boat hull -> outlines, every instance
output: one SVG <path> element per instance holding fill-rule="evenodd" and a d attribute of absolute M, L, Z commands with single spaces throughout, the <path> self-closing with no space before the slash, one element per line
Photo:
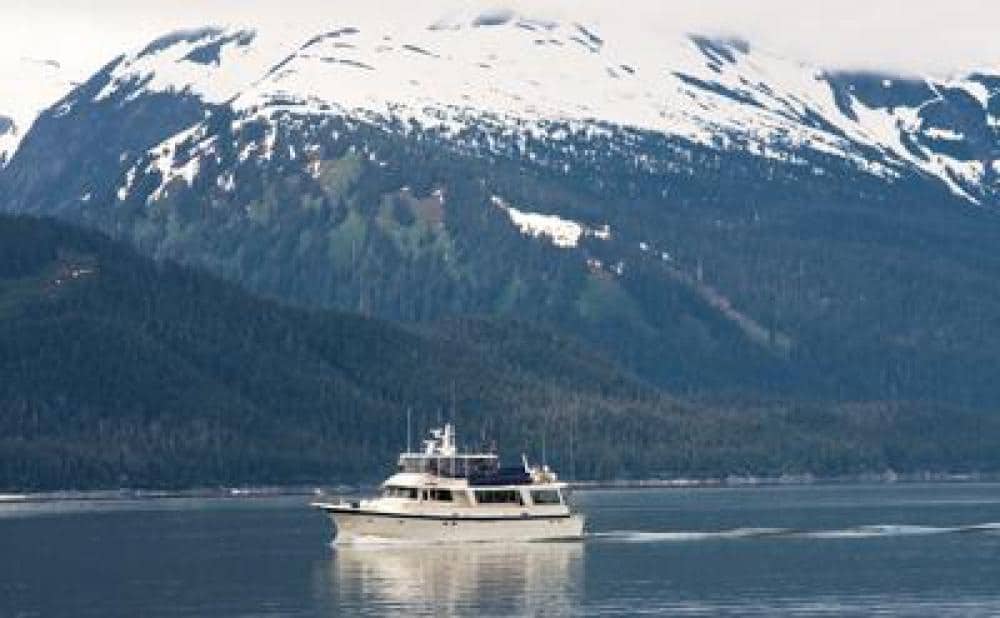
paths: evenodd
<path fill-rule="evenodd" d="M 356 509 L 321 505 L 335 526 L 335 543 L 346 543 L 370 541 L 444 542 L 522 542 L 552 540 L 573 540 L 583 538 L 584 516 L 577 514 L 550 516 L 473 516 L 457 515 L 452 517 L 368 512 Z"/>

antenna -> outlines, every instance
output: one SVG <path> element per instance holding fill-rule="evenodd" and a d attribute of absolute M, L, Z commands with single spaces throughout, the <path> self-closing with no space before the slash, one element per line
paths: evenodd
<path fill-rule="evenodd" d="M 457 416 L 456 393 L 455 382 L 453 379 L 451 382 L 451 410 L 452 422 L 453 426 L 457 425 Z"/>
<path fill-rule="evenodd" d="M 456 428 L 457 413 L 456 396 L 455 382 L 452 378 L 451 385 L 451 411 L 452 431 L 454 436 L 456 436 L 455 428 Z M 456 444 L 452 460 L 452 477 L 455 477 L 455 469 L 457 456 L 459 452 L 459 449 L 457 445 L 457 438 L 453 437 L 453 440 L 456 440 L 455 444 Z"/>
<path fill-rule="evenodd" d="M 412 453 L 411 442 L 411 420 L 412 408 L 408 406 L 406 412 L 406 432 L 407 440 L 406 444 L 407 448 L 407 453 Z"/>
<path fill-rule="evenodd" d="M 572 479 L 576 481 L 575 456 L 575 433 L 576 417 L 575 414 L 571 416 L 569 437 L 570 439 L 570 474 Z"/>

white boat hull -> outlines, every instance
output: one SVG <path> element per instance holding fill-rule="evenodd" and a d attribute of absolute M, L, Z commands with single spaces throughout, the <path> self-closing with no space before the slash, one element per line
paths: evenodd
<path fill-rule="evenodd" d="M 400 541 L 429 543 L 448 542 L 521 542 L 551 540 L 573 540 L 582 538 L 585 520 L 582 515 L 576 514 L 553 516 L 505 517 L 484 517 L 462 516 L 449 517 L 393 514 L 369 512 L 343 507 L 320 505 L 333 522 L 335 529 L 335 543 L 351 543 L 368 541 Z"/>

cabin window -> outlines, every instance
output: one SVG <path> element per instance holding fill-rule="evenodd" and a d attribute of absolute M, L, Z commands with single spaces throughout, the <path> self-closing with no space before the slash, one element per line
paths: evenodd
<path fill-rule="evenodd" d="M 530 492 L 531 494 L 532 502 L 536 505 L 552 505 L 561 504 L 561 497 L 558 490 L 534 490 Z"/>
<path fill-rule="evenodd" d="M 521 493 L 515 490 L 478 490 L 475 493 L 477 503 L 484 504 L 513 504 L 522 505 Z"/>
<path fill-rule="evenodd" d="M 391 486 L 385 488 L 383 491 L 383 496 L 388 497 L 403 498 L 416 500 L 418 496 L 418 491 L 416 488 L 400 487 Z"/>
<path fill-rule="evenodd" d="M 436 501 L 444 501 L 449 502 L 453 501 L 452 491 L 448 489 L 431 489 L 430 492 L 430 499 Z"/>

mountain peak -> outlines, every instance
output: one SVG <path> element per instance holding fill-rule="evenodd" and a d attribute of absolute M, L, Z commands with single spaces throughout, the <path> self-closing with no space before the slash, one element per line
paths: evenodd
<path fill-rule="evenodd" d="M 610 125 L 681 138 L 708 147 L 745 148 L 764 157 L 792 160 L 802 150 L 833 154 L 867 172 L 889 180 L 911 172 L 933 177 L 963 198 L 976 203 L 993 200 L 991 140 L 995 141 L 999 87 L 985 74 L 948 82 L 865 73 L 830 72 L 753 47 L 744 39 L 696 34 L 658 37 L 606 33 L 580 23 L 529 18 L 507 7 L 453 15 L 424 25 L 397 25 L 354 20 L 325 27 L 205 28 L 181 31 L 159 38 L 120 64 L 96 101 L 118 94 L 125 98 L 158 92 L 185 92 L 214 105 L 230 105 L 240 118 L 280 115 L 342 115 L 377 124 L 417 125 L 455 136 L 472 125 L 492 125 L 499 131 L 539 134 L 552 122 L 580 128 Z"/>

